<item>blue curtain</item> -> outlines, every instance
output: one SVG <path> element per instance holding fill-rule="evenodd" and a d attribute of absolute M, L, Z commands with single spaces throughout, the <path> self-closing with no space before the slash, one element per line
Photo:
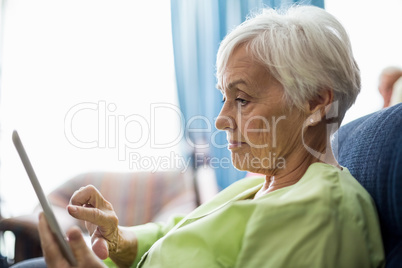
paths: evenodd
<path fill-rule="evenodd" d="M 176 79 L 180 108 L 187 124 L 185 138 L 183 144 L 183 152 L 188 157 L 193 157 L 193 165 L 197 166 L 203 161 L 209 161 L 209 165 L 213 167 L 215 171 L 219 187 L 223 189 L 235 181 L 245 176 L 245 172 L 238 171 L 230 163 L 230 152 L 223 146 L 227 143 L 225 132 L 217 131 L 214 125 L 216 117 L 220 113 L 222 96 L 220 92 L 216 89 L 215 66 L 216 55 L 220 42 L 231 29 L 243 22 L 250 11 L 257 10 L 262 7 L 267 6 L 275 8 L 295 4 L 305 4 L 314 5 L 324 8 L 324 0 L 299 1 L 287 0 L 171 0 L 172 31 Z M 194 144 L 202 145 L 209 144 L 208 148 L 194 150 Z M 209 159 L 194 158 L 195 154 L 199 156 L 204 153 L 208 155 Z"/>

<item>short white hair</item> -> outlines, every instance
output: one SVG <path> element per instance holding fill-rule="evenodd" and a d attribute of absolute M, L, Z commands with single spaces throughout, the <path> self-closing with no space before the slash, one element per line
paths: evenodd
<path fill-rule="evenodd" d="M 222 84 L 222 76 L 230 56 L 237 47 L 244 45 L 252 57 L 269 71 L 272 76 L 281 83 L 284 89 L 285 98 L 297 107 L 303 109 L 305 103 L 318 95 L 321 90 L 332 89 L 334 93 L 334 101 L 338 101 L 338 119 L 340 124 L 346 112 L 354 102 L 360 90 L 360 72 L 357 64 L 354 59 L 349 38 L 346 31 L 336 18 L 324 10 L 313 6 L 293 6 L 283 12 L 272 9 L 264 9 L 259 13 L 249 18 L 226 36 L 220 45 L 217 57 L 217 74 L 218 84 Z"/>

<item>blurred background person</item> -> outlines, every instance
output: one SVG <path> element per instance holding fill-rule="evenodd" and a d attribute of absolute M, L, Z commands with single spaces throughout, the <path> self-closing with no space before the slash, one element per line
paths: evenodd
<path fill-rule="evenodd" d="M 402 102 L 402 77 L 401 77 L 394 83 L 393 88 L 390 102 L 390 106 L 392 106 L 394 105 Z"/>
<path fill-rule="evenodd" d="M 394 85 L 395 85 L 397 80 L 402 77 L 402 69 L 399 67 L 394 66 L 391 66 L 384 68 L 379 77 L 379 91 L 382 96 L 384 101 L 383 108 L 389 107 L 391 104 L 391 99 L 393 92 Z M 398 94 L 396 92 L 393 102 L 395 102 Z"/>

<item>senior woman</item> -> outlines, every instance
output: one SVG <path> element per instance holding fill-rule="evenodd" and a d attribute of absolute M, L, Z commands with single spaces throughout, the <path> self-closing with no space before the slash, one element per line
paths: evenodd
<path fill-rule="evenodd" d="M 92 238 L 92 251 L 88 249 L 78 229 L 72 229 L 67 233 L 80 267 L 101 267 L 105 265 L 152 267 L 376 267 L 384 265 L 384 256 L 378 219 L 372 199 L 346 168 L 339 165 L 333 156 L 329 140 L 335 128 L 342 120 L 346 111 L 353 103 L 360 89 L 359 69 L 354 60 L 348 37 L 343 27 L 333 16 L 320 8 L 301 6 L 291 8 L 283 13 L 268 9 L 247 20 L 225 37 L 220 46 L 217 59 L 218 87 L 223 95 L 223 107 L 215 123 L 218 129 L 226 131 L 233 164 L 236 168 L 266 175 L 240 180 L 219 193 L 213 200 L 201 206 L 184 218 L 174 218 L 167 225 L 152 223 L 134 227 L 120 227 L 112 207 L 93 186 L 80 189 L 73 196 L 67 210 L 74 217 L 85 221 Z M 39 228 L 45 259 L 49 267 L 69 267 L 57 247 L 42 214 Z M 99 260 L 108 258 L 104 263 Z"/>

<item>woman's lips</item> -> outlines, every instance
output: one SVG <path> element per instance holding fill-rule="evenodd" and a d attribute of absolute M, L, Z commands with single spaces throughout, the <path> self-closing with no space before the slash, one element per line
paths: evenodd
<path fill-rule="evenodd" d="M 245 142 L 229 141 L 228 145 L 228 149 L 233 149 L 241 147 L 244 143 L 245 145 Z"/>

